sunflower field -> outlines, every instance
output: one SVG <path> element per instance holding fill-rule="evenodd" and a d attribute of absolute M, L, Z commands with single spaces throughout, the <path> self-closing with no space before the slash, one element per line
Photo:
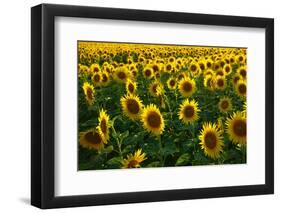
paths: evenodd
<path fill-rule="evenodd" d="M 78 48 L 78 170 L 88 170 L 134 168 L 230 164 L 241 164 L 246 163 L 246 125 L 247 59 L 246 48 L 207 47 L 193 46 L 166 45 L 88 42 L 78 41 Z"/>

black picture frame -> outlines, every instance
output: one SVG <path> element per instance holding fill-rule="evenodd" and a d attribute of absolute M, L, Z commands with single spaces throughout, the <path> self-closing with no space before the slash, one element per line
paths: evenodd
<path fill-rule="evenodd" d="M 270 194 L 274 193 L 274 19 L 249 17 L 231 16 L 185 13 L 156 11 L 105 8 L 99 7 L 73 6 L 46 4 L 42 4 L 31 8 L 31 102 L 31 204 L 37 207 L 45 209 L 50 208 L 70 207 L 112 204 L 146 202 L 206 198 L 211 198 L 233 196 L 240 196 L 266 194 Z M 154 22 L 193 24 L 261 28 L 265 29 L 266 37 L 265 42 L 266 46 L 265 51 L 265 80 L 266 108 L 265 112 L 266 116 L 265 141 L 265 184 L 257 185 L 235 186 L 231 186 L 207 188 L 170 190 L 104 194 L 69 196 L 56 197 L 54 194 L 55 184 L 54 180 L 55 176 L 54 166 L 54 162 L 55 108 L 54 61 L 55 57 L 54 50 L 54 21 L 57 16 L 69 17 L 92 18 Z"/>

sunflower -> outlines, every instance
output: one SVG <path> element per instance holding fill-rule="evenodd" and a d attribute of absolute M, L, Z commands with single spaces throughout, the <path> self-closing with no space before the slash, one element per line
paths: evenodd
<path fill-rule="evenodd" d="M 230 98 L 226 97 L 222 97 L 219 102 L 218 105 L 219 110 L 223 113 L 229 112 L 232 108 L 232 103 Z"/>
<path fill-rule="evenodd" d="M 160 111 L 154 104 L 149 104 L 151 105 L 146 106 L 143 111 L 141 117 L 141 121 L 142 119 L 143 126 L 147 131 L 152 133 L 156 135 L 161 135 L 164 130 L 165 127 L 164 120 Z"/>
<path fill-rule="evenodd" d="M 164 89 L 163 90 L 163 85 L 159 82 L 157 81 L 155 81 L 151 83 L 149 87 L 149 92 L 153 97 L 157 97 L 161 95 L 162 94 Z"/>
<path fill-rule="evenodd" d="M 242 66 L 237 69 L 237 73 L 238 73 L 244 78 L 242 79 L 246 79 L 247 73 L 247 71 L 246 66 Z"/>
<path fill-rule="evenodd" d="M 83 132 L 80 133 L 79 142 L 81 146 L 85 148 L 99 150 L 103 149 L 104 145 L 104 141 L 102 136 L 100 134 L 95 128 L 94 130 L 90 130 Z"/>
<path fill-rule="evenodd" d="M 83 87 L 83 89 L 85 96 L 87 102 L 89 106 L 93 105 L 94 99 L 95 89 L 94 91 L 94 86 L 88 83 L 89 82 L 84 82 Z"/>
<path fill-rule="evenodd" d="M 238 81 L 235 87 L 236 91 L 237 94 L 241 97 L 246 97 L 247 90 L 247 86 L 245 81 L 243 80 L 238 80 Z"/>
<path fill-rule="evenodd" d="M 180 110 L 178 114 L 179 115 L 179 119 L 183 121 L 186 125 L 187 124 L 194 122 L 198 120 L 198 111 L 199 113 L 200 109 L 198 109 L 198 103 L 194 100 L 189 101 L 187 98 L 180 106 Z"/>
<path fill-rule="evenodd" d="M 201 147 L 204 151 L 205 155 L 206 155 L 214 159 L 218 158 L 223 149 L 223 142 L 222 131 L 220 130 L 219 129 L 216 124 L 208 123 L 204 123 L 201 131 L 199 137 Z"/>
<path fill-rule="evenodd" d="M 171 78 L 168 79 L 167 84 L 168 88 L 171 90 L 175 90 L 177 87 L 177 83 L 176 79 L 171 77 Z"/>
<path fill-rule="evenodd" d="M 97 128 L 98 131 L 102 137 L 105 144 L 106 144 L 109 138 L 109 116 L 106 112 L 105 110 L 101 109 L 101 111 L 99 113 L 99 119 L 98 117 L 99 124 Z"/>
<path fill-rule="evenodd" d="M 94 72 L 92 76 L 92 80 L 94 85 L 97 86 L 99 86 L 100 85 L 102 81 L 102 77 L 101 72 Z"/>
<path fill-rule="evenodd" d="M 107 72 L 102 72 L 101 75 L 102 79 L 101 80 L 101 85 L 106 86 L 109 84 L 110 80 L 109 76 Z"/>
<path fill-rule="evenodd" d="M 170 73 L 174 70 L 174 66 L 173 63 L 169 62 L 171 63 L 167 63 L 165 66 L 165 71 L 169 73 Z"/>
<path fill-rule="evenodd" d="M 138 149 L 133 155 L 131 154 L 127 155 L 127 158 L 122 160 L 121 162 L 122 164 L 122 168 L 141 168 L 140 163 L 147 159 L 145 154 L 144 152 L 143 154 L 141 149 Z"/>
<path fill-rule="evenodd" d="M 225 64 L 223 68 L 224 73 L 227 75 L 231 74 L 232 70 L 232 68 L 230 64 Z"/>
<path fill-rule="evenodd" d="M 131 74 L 125 66 L 120 67 L 116 68 L 113 76 L 116 81 L 120 83 L 126 83 L 126 82 L 131 76 Z"/>
<path fill-rule="evenodd" d="M 244 145 L 246 144 L 247 128 L 246 117 L 245 113 L 241 112 L 235 112 L 237 113 L 233 113 L 233 115 L 229 118 L 228 118 L 226 122 L 227 130 L 229 137 L 235 145 L 236 144 Z"/>
<path fill-rule="evenodd" d="M 133 81 L 130 79 L 128 79 L 126 83 L 126 89 L 127 93 L 134 94 L 137 88 L 137 83 Z"/>
<path fill-rule="evenodd" d="M 232 78 L 232 82 L 234 86 L 235 86 L 240 79 L 242 79 L 242 77 L 239 73 L 235 73 Z"/>
<path fill-rule="evenodd" d="M 139 119 L 142 111 L 143 106 L 142 102 L 138 96 L 137 95 L 129 94 L 127 95 L 122 97 L 121 100 L 120 100 L 123 112 L 126 116 L 132 120 L 136 120 Z"/>
<path fill-rule="evenodd" d="M 99 64 L 92 64 L 90 67 L 90 72 L 93 73 L 100 72 L 100 69 Z"/>
<path fill-rule="evenodd" d="M 143 75 L 146 79 L 150 79 L 154 76 L 153 69 L 150 67 L 146 66 L 143 70 Z"/>
<path fill-rule="evenodd" d="M 226 88 L 226 83 L 227 85 L 226 80 L 225 78 L 221 76 L 217 76 L 215 81 L 216 83 L 215 82 L 216 88 L 216 89 L 223 90 Z"/>
<path fill-rule="evenodd" d="M 181 80 L 180 81 L 178 85 L 179 90 L 181 94 L 185 97 L 190 97 L 196 90 L 196 84 L 194 80 L 195 79 L 191 79 L 187 77 Z"/>

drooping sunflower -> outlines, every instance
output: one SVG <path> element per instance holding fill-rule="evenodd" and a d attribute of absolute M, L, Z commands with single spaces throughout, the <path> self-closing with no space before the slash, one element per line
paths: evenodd
<path fill-rule="evenodd" d="M 195 79 L 191 79 L 187 77 L 181 80 L 180 81 L 178 85 L 179 90 L 182 95 L 182 96 L 186 97 L 190 97 L 196 90 L 196 84 L 194 80 Z"/>
<path fill-rule="evenodd" d="M 167 83 L 167 87 L 171 90 L 175 90 L 177 87 L 177 83 L 176 79 L 171 77 L 171 78 L 168 79 Z"/>
<path fill-rule="evenodd" d="M 94 86 L 87 82 L 84 82 L 83 87 L 82 86 L 84 93 L 85 97 L 88 104 L 88 105 L 92 106 L 90 105 L 93 105 L 94 99 L 95 89 L 94 91 Z"/>
<path fill-rule="evenodd" d="M 109 116 L 106 112 L 105 110 L 101 109 L 99 113 L 99 119 L 98 117 L 99 125 L 98 124 L 97 129 L 102 137 L 105 144 L 106 144 L 109 138 Z"/>
<path fill-rule="evenodd" d="M 226 122 L 227 130 L 229 137 L 235 145 L 236 144 L 244 145 L 246 144 L 247 134 L 247 128 L 246 117 L 245 113 L 241 112 L 235 112 L 237 113 L 233 113 L 233 115 L 229 118 L 228 118 Z"/>
<path fill-rule="evenodd" d="M 241 97 L 246 97 L 247 90 L 247 86 L 246 81 L 242 80 L 238 80 L 237 84 L 235 85 L 236 93 Z"/>
<path fill-rule="evenodd" d="M 225 113 L 229 112 L 232 108 L 232 103 L 230 98 L 226 97 L 222 97 L 219 102 L 218 105 L 219 110 L 223 113 Z"/>
<path fill-rule="evenodd" d="M 220 90 L 224 90 L 225 89 L 227 85 L 226 86 L 227 82 L 226 84 L 226 78 L 225 78 L 221 76 L 217 76 L 215 81 L 216 83 L 216 89 Z"/>
<path fill-rule="evenodd" d="M 133 81 L 130 79 L 128 79 L 126 83 L 126 89 L 127 93 L 134 94 L 137 88 L 137 83 Z"/>
<path fill-rule="evenodd" d="M 187 98 L 180 106 L 180 109 L 178 115 L 179 115 L 179 119 L 183 121 L 186 124 L 192 123 L 198 120 L 198 112 L 201 110 L 198 107 L 198 103 L 194 100 L 189 101 Z"/>
<path fill-rule="evenodd" d="M 116 81 L 120 83 L 126 83 L 126 82 L 131 76 L 131 74 L 125 66 L 121 66 L 123 67 L 119 67 L 115 69 L 114 74 L 113 76 Z"/>
<path fill-rule="evenodd" d="M 93 129 L 83 132 L 80 133 L 79 142 L 81 146 L 85 148 L 99 150 L 103 149 L 104 145 L 104 141 L 102 136 L 100 135 L 99 131 L 95 129 Z"/>
<path fill-rule="evenodd" d="M 141 168 L 140 163 L 147 159 L 145 153 L 142 153 L 142 149 L 138 149 L 134 154 L 131 154 L 127 155 L 127 158 L 122 160 L 122 168 Z"/>
<path fill-rule="evenodd" d="M 136 120 L 139 119 L 142 111 L 143 106 L 142 102 L 138 96 L 137 95 L 129 94 L 127 95 L 122 97 L 121 100 L 120 100 L 123 112 L 126 116 L 132 120 Z"/>
<path fill-rule="evenodd" d="M 146 106 L 143 111 L 141 115 L 141 121 L 142 119 L 143 126 L 147 131 L 153 133 L 151 134 L 159 135 L 163 133 L 165 126 L 164 120 L 160 111 L 154 104 L 149 104 L 151 105 Z"/>
<path fill-rule="evenodd" d="M 199 137 L 201 147 L 204 151 L 205 155 L 206 155 L 214 159 L 218 158 L 223 149 L 224 144 L 223 143 L 222 131 L 218 128 L 216 124 L 208 123 L 204 123 Z"/>

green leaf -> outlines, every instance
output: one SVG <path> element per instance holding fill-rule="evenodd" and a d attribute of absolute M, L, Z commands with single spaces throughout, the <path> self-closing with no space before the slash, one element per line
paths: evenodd
<path fill-rule="evenodd" d="M 121 167 L 121 163 L 122 159 L 121 157 L 116 157 L 112 158 L 105 163 L 111 168 L 120 168 Z"/>
<path fill-rule="evenodd" d="M 190 160 L 190 155 L 187 153 L 183 154 L 177 159 L 175 166 L 179 166 L 186 165 Z"/>

